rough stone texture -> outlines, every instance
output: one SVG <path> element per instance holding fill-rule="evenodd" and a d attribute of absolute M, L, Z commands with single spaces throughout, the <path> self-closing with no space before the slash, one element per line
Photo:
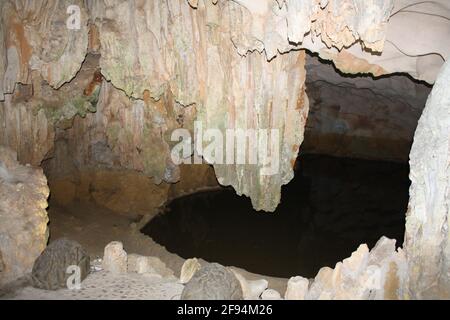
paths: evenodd
<path fill-rule="evenodd" d="M 0 251 L 2 259 L 3 268 L 0 274 L 0 285 L 14 280 L 30 272 L 34 262 L 44 249 L 47 243 L 48 235 L 48 218 L 46 210 L 49 191 L 46 178 L 40 169 L 29 166 L 22 166 L 17 161 L 17 155 L 9 149 L 0 145 Z"/>
<path fill-rule="evenodd" d="M 403 290 L 406 279 L 406 258 L 404 253 L 400 248 L 395 250 L 395 241 L 382 236 L 370 253 L 367 245 L 363 244 L 348 258 L 342 261 L 337 263 L 334 269 L 327 267 L 321 269 L 310 286 L 305 298 L 309 300 L 340 300 L 345 299 L 358 300 L 373 299 L 377 300 L 386 299 L 403 299 Z"/>
<path fill-rule="evenodd" d="M 53 128 L 47 119 L 44 110 L 40 110 L 35 113 L 33 113 L 29 104 L 23 103 L 12 103 L 11 95 L 7 95 L 5 101 L 0 103 L 0 124 L 3 128 L 0 131 L 0 143 L 13 149 L 18 152 L 18 159 L 24 164 L 28 163 L 34 165 L 39 165 L 53 146 L 54 134 Z"/>
<path fill-rule="evenodd" d="M 302 45 L 308 49 L 319 54 L 322 58 L 332 60 L 341 71 L 348 73 L 366 72 L 375 75 L 379 75 L 400 72 L 408 73 L 415 78 L 432 83 L 434 82 L 441 66 L 448 57 L 450 50 L 449 24 L 450 10 L 449 4 L 447 0 L 428 1 L 424 2 L 411 0 L 389 1 L 390 3 L 376 0 L 363 2 L 347 0 L 340 0 L 336 1 L 328 1 L 328 9 L 344 12 L 344 16 L 351 19 L 358 15 L 359 23 L 381 36 L 378 32 L 384 29 L 383 42 L 378 42 L 382 47 L 382 52 L 375 55 L 373 51 L 380 51 L 381 47 L 374 50 L 366 50 L 363 45 L 354 45 L 340 51 L 335 47 L 328 47 L 321 42 L 319 37 L 313 32 L 306 37 Z M 334 31 L 342 30 L 334 34 L 338 42 L 345 38 L 350 31 L 339 23 Z M 377 24 L 366 18 L 376 12 L 381 15 L 375 18 L 380 28 L 376 28 Z M 378 20 L 383 16 L 387 19 L 390 15 L 388 23 Z M 330 15 L 326 17 L 332 21 L 342 19 L 341 17 L 333 19 Z M 367 6 L 364 10 L 360 5 Z M 362 17 L 359 12 L 363 12 Z"/>
<path fill-rule="evenodd" d="M 181 298 L 183 300 L 239 300 L 243 298 L 242 290 L 239 282 L 231 271 L 220 264 L 215 263 L 211 263 L 204 266 L 194 274 L 193 278 L 187 283 L 182 293 Z"/>
<path fill-rule="evenodd" d="M 356 158 L 408 162 L 408 156 L 417 122 L 424 107 L 427 97 L 431 90 L 429 86 L 411 81 L 407 76 L 397 75 L 376 79 L 365 76 L 347 76 L 337 73 L 332 65 L 321 62 L 317 57 L 307 56 L 306 65 L 307 77 L 306 84 L 310 107 L 305 130 L 305 140 L 301 146 L 301 152 L 324 154 Z"/>
<path fill-rule="evenodd" d="M 62 238 L 56 240 L 49 244 L 35 262 L 31 274 L 33 286 L 37 288 L 49 290 L 55 290 L 67 287 L 67 281 L 71 274 L 66 272 L 69 266 L 78 266 L 80 269 L 80 280 L 82 281 L 86 278 L 90 271 L 90 257 L 80 244 L 72 240 Z"/>
<path fill-rule="evenodd" d="M 180 274 L 180 283 L 185 284 L 189 282 L 197 271 L 200 270 L 201 266 L 197 258 L 190 258 L 192 259 L 188 259 L 183 263 Z"/>
<path fill-rule="evenodd" d="M 136 254 L 129 254 L 127 257 L 127 272 L 135 272 L 140 274 L 147 273 L 156 274 L 162 277 L 168 277 L 173 276 L 174 272 L 170 269 L 157 257 L 152 257 L 144 256 Z"/>
<path fill-rule="evenodd" d="M 280 300 L 281 298 L 281 296 L 279 292 L 273 289 L 266 289 L 261 295 L 261 299 L 264 300 Z"/>
<path fill-rule="evenodd" d="M 75 167 L 80 170 L 96 167 L 134 170 L 154 179 L 158 185 L 161 181 L 174 182 L 179 181 L 179 168 L 172 163 L 170 156 L 171 145 L 170 136 L 173 130 L 182 127 L 182 120 L 191 123 L 196 111 L 192 106 L 184 108 L 170 99 L 162 98 L 157 102 L 149 98 L 142 100 L 133 100 L 107 82 L 103 82 L 99 87 L 99 96 L 95 114 L 88 114 L 84 119 L 80 118 L 74 119 L 72 127 L 58 133 L 57 141 L 63 145 L 58 148 L 68 151 L 66 155 L 59 155 L 59 159 L 53 165 L 53 171 L 60 171 L 65 167 L 65 163 L 69 162 Z"/>
<path fill-rule="evenodd" d="M 279 203 L 279 189 L 292 178 L 292 161 L 302 140 L 308 105 L 304 89 L 304 53 L 296 50 L 305 48 L 334 63 L 337 68 L 347 73 L 369 73 L 375 76 L 397 72 L 405 72 L 418 79 L 433 83 L 450 50 L 449 3 L 445 0 L 418 2 L 411 0 L 338 0 L 318 1 L 282 0 L 188 1 L 183 0 L 131 2 L 91 0 L 85 1 L 53 0 L 38 2 L 8 0 L 0 2 L 0 143 L 15 150 L 21 163 L 36 165 L 55 155 L 54 140 L 75 142 L 81 164 L 132 169 L 154 177 L 156 181 L 178 181 L 178 169 L 169 159 L 170 144 L 166 136 L 175 128 L 191 129 L 194 118 L 203 121 L 205 129 L 216 127 L 222 130 L 238 127 L 261 129 L 273 128 L 282 129 L 280 171 L 274 176 L 261 176 L 260 167 L 230 166 L 226 168 L 214 165 L 219 183 L 233 186 L 238 194 L 250 195 L 255 208 L 270 211 Z M 448 266 L 448 138 L 447 103 L 444 88 L 449 79 L 445 75 L 429 104 L 438 105 L 425 112 L 411 156 L 412 178 L 411 199 L 405 248 L 410 256 L 410 297 L 448 296 Z M 65 29 L 68 4 L 77 4 L 80 9 L 80 30 Z M 101 53 L 96 65 L 101 71 L 84 68 L 83 62 L 88 52 Z M 92 116 L 101 90 L 102 111 Z M 403 119 L 403 106 L 387 113 Z M 5 271 L 9 268 L 10 255 L 2 249 Z M 2 183 L 9 196 L 15 187 Z M 361 121 L 347 120 L 354 130 Z M 398 126 L 404 140 L 409 132 Z M 78 117 L 96 117 L 83 123 Z M 101 74 L 112 82 L 102 84 Z M 79 141 L 82 135 L 88 136 L 87 141 Z M 28 211 L 41 210 L 43 204 Z M 70 194 L 63 201 L 73 198 Z"/>
<path fill-rule="evenodd" d="M 300 276 L 296 276 L 290 278 L 287 285 L 287 290 L 286 290 L 284 298 L 287 300 L 304 300 L 309 286 L 309 280 Z"/>
<path fill-rule="evenodd" d="M 104 250 L 104 254 L 102 262 L 102 266 L 104 270 L 108 271 L 114 274 L 119 274 L 127 272 L 127 254 L 123 248 L 122 242 L 117 241 L 113 241 L 106 246 Z"/>
<path fill-rule="evenodd" d="M 450 81 L 450 63 L 446 62 L 437 80 L 429 97 L 416 131 L 410 155 L 410 177 L 411 181 L 410 198 L 407 215 L 405 242 L 404 246 L 408 259 L 408 286 L 407 297 L 419 299 L 430 298 L 450 298 L 450 207 L 449 203 L 450 195 L 450 111 L 450 93 L 448 89 Z"/>
<path fill-rule="evenodd" d="M 234 39 L 237 28 L 228 23 L 243 11 L 242 7 L 234 2 L 221 2 L 214 6 L 210 1 L 201 2 L 194 11 L 185 0 L 170 2 L 145 2 L 138 6 L 130 6 L 126 3 L 100 2 L 92 3 L 91 11 L 97 22 L 102 45 L 100 66 L 106 78 L 132 96 L 145 99 L 145 95 L 158 99 L 169 89 L 176 101 L 185 106 L 195 104 L 198 114 L 197 119 L 201 121 L 205 130 L 209 128 L 218 128 L 224 132 L 226 128 L 255 129 L 277 128 L 281 130 L 281 154 L 280 158 L 281 168 L 273 177 L 260 175 L 260 166 L 252 165 L 246 167 L 246 177 L 242 177 L 244 166 L 215 166 L 216 174 L 221 185 L 232 185 L 238 193 L 250 196 L 256 209 L 273 211 L 279 201 L 280 187 L 292 178 L 291 161 L 296 155 L 297 147 L 301 142 L 303 124 L 306 118 L 307 104 L 303 91 L 304 73 L 303 52 L 280 57 L 271 63 L 267 62 L 266 57 L 258 52 L 250 54 L 244 59 L 236 54 Z M 255 77 L 243 77 L 245 70 L 253 70 Z M 122 13 L 126 11 L 135 23 L 130 25 L 130 17 Z M 286 112 L 292 113 L 288 119 L 282 116 Z M 283 90 L 289 83 L 291 90 Z M 120 38 L 116 33 L 121 30 Z M 240 19 L 238 25 L 244 25 Z M 213 159 L 205 159 L 211 163 Z M 137 41 L 127 41 L 131 38 Z M 283 71 L 291 69 L 289 73 Z"/>
<path fill-rule="evenodd" d="M 49 86 L 40 75 L 33 75 L 30 85 L 17 85 L 13 94 L 6 94 L 4 102 L 0 102 L 0 123 L 2 127 L 0 131 L 0 144 L 8 146 L 17 152 L 20 163 L 29 163 L 33 165 L 41 165 L 42 161 L 53 156 L 54 140 L 58 136 L 57 132 L 71 127 L 75 117 L 85 117 L 87 113 L 94 112 L 96 107 L 98 96 L 98 91 L 92 92 L 86 95 L 82 92 L 90 84 L 98 62 L 98 57 L 92 56 L 83 64 L 83 68 L 78 73 L 75 79 L 56 90 Z"/>
<path fill-rule="evenodd" d="M 90 141 L 76 141 L 76 155 L 91 164 L 123 167 L 141 172 L 159 181 L 176 182 L 179 177 L 179 170 L 170 160 L 168 151 L 172 145 L 166 136 L 175 128 L 191 129 L 196 110 L 205 128 L 281 129 L 280 171 L 272 176 L 261 175 L 261 166 L 214 166 L 220 184 L 233 186 L 237 192 L 251 197 L 255 208 L 272 212 L 278 203 L 280 187 L 292 178 L 291 163 L 302 140 L 308 104 L 304 91 L 304 68 L 303 53 L 294 50 L 305 48 L 335 62 L 337 67 L 348 73 L 367 72 L 377 75 L 395 72 L 405 72 L 433 83 L 436 72 L 449 52 L 447 21 L 433 14 L 440 10 L 446 17 L 449 7 L 443 0 L 406 7 L 413 1 L 374 0 L 362 2 L 353 0 L 305 1 L 294 0 L 232 1 L 189 1 L 184 0 L 139 2 L 101 1 L 49 1 L 36 4 L 11 0 L 2 2 L 1 9 L 2 38 L 0 50 L 5 53 L 0 64 L 0 100 L 5 100 L 0 117 L 6 129 L 0 135 L 0 140 L 17 150 L 21 161 L 37 164 L 52 155 L 53 138 L 66 139 L 71 133 L 54 132 L 54 125 L 67 129 L 77 114 L 83 117 L 93 110 L 73 87 L 81 87 L 87 95 L 99 89 L 100 85 L 80 85 L 83 81 L 70 81 L 81 67 L 87 53 L 100 53 L 99 70 L 94 76 L 98 81 L 102 74 L 112 84 L 103 84 L 101 97 L 103 109 L 73 132 L 78 137 L 86 137 Z M 17 102 L 11 102 L 11 93 L 17 94 L 19 83 L 31 86 L 31 103 L 16 109 Z M 80 7 L 80 31 L 64 28 L 68 16 L 66 10 L 69 3 Z M 67 88 L 66 99 L 49 102 L 42 90 L 42 79 L 55 88 Z M 415 28 L 405 36 L 404 27 Z M 29 117 L 30 112 L 40 113 L 39 117 Z M 139 99 L 130 101 L 124 94 Z M 434 37 L 428 35 L 433 27 Z M 57 93 L 47 90 L 51 97 Z"/>
<path fill-rule="evenodd" d="M 298 152 L 298 147 L 303 140 L 303 130 L 308 111 L 308 101 L 304 92 L 305 70 L 304 72 L 305 54 L 301 52 L 280 56 L 269 64 L 260 54 L 250 54 L 245 60 L 241 58 L 237 61 L 238 68 L 231 68 L 231 73 L 236 75 L 237 79 L 232 82 L 232 92 L 217 93 L 211 104 L 207 104 L 201 111 L 199 118 L 206 128 L 233 128 L 247 130 L 274 129 L 279 131 L 279 139 L 276 143 L 279 149 L 278 153 L 271 151 L 271 157 L 278 157 L 279 165 L 276 171 L 268 175 L 262 172 L 264 165 L 240 164 L 231 165 L 227 164 L 214 164 L 216 175 L 220 184 L 225 186 L 232 185 L 238 195 L 246 195 L 251 198 L 253 206 L 256 210 L 274 211 L 280 200 L 281 186 L 289 182 L 293 177 L 292 167 Z M 250 151 L 257 152 L 257 143 L 249 141 L 244 150 L 248 164 Z M 234 103 L 228 109 L 220 108 L 223 99 L 232 94 Z M 254 77 L 242 79 L 238 77 L 242 71 L 247 69 L 253 70 Z M 248 87 L 258 88 L 256 92 L 248 92 Z M 270 144 L 276 137 L 270 136 Z M 286 113 L 291 116 L 285 118 Z"/>
<path fill-rule="evenodd" d="M 268 288 L 268 281 L 264 279 L 254 280 L 248 280 L 241 274 L 235 270 L 231 269 L 234 274 L 240 283 L 243 294 L 243 298 L 246 300 L 255 300 L 260 299 L 261 294 Z"/>
<path fill-rule="evenodd" d="M 68 0 L 60 1 L 54 0 L 36 2 L 18 1 L 2 1 L 0 8 L 2 29 L 0 33 L 3 40 L 0 48 L 2 55 L 0 79 L 0 100 L 4 100 L 4 93 L 13 93 L 16 83 L 29 84 L 31 79 L 31 72 L 35 70 L 52 86 L 57 88 L 74 77 L 85 57 L 88 42 L 87 13 L 81 0 L 72 1 Z M 67 9 L 69 5 L 79 5 L 81 22 L 79 30 L 71 30 L 65 27 L 68 16 Z"/>

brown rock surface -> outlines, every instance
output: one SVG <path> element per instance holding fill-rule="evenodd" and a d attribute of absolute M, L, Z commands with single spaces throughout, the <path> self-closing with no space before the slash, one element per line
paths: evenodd
<path fill-rule="evenodd" d="M 28 166 L 23 166 L 18 163 L 14 152 L 4 147 L 0 147 L 0 249 L 3 268 L 0 274 L 0 286 L 25 275 L 31 271 L 34 262 L 44 249 L 47 243 L 48 235 L 47 223 L 48 219 L 46 209 L 49 192 L 46 179 L 41 169 Z"/>

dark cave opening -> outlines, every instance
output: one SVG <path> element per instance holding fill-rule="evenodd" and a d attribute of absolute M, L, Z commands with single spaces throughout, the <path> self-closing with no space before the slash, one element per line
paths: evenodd
<path fill-rule="evenodd" d="M 404 163 L 343 158 L 320 155 L 302 154 L 297 161 L 295 177 L 289 184 L 283 186 L 281 202 L 274 214 L 254 211 L 249 198 L 237 196 L 231 189 L 198 193 L 176 199 L 169 203 L 165 212 L 152 219 L 142 230 L 169 251 L 177 254 L 184 258 L 200 257 L 206 260 L 243 268 L 251 272 L 278 277 L 289 277 L 297 275 L 313 278 L 320 268 L 325 266 L 334 267 L 335 263 L 348 257 L 362 243 L 367 243 L 371 249 L 382 235 L 396 239 L 398 247 L 403 243 L 405 216 L 408 200 L 408 190 L 410 182 L 408 178 L 409 166 Z"/>

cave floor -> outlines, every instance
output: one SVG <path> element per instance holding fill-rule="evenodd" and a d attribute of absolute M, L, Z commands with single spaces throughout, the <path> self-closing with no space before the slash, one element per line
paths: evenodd
<path fill-rule="evenodd" d="M 14 293 L 7 298 L 14 299 L 133 299 L 178 299 L 184 286 L 178 284 L 178 278 L 184 259 L 177 255 L 171 253 L 148 237 L 139 232 L 139 228 L 129 218 L 120 215 L 109 210 L 90 203 L 80 203 L 76 202 L 64 207 L 50 205 L 49 211 L 50 242 L 59 238 L 64 237 L 77 241 L 90 253 L 91 261 L 102 257 L 104 248 L 110 241 L 121 241 L 127 253 L 135 253 L 147 256 L 155 256 L 161 259 L 169 268 L 173 270 L 176 277 L 165 279 L 130 273 L 119 275 L 112 275 L 105 271 L 93 272 L 83 281 L 81 290 L 70 290 L 66 289 L 55 291 L 49 291 L 26 287 L 16 289 Z M 273 288 L 283 295 L 286 289 L 287 279 L 265 276 L 252 273 L 236 267 L 232 267 L 243 275 L 247 280 L 254 280 L 263 278 L 269 281 L 269 288 Z M 201 265 L 207 262 L 199 259 Z"/>

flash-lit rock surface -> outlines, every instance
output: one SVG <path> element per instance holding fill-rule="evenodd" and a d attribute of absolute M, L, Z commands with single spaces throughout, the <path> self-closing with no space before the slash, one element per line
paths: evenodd
<path fill-rule="evenodd" d="M 3 267 L 0 273 L 0 286 L 25 275 L 31 271 L 35 260 L 47 246 L 48 233 L 47 223 L 48 219 L 46 210 L 49 191 L 46 179 L 41 169 L 22 165 L 18 163 L 14 152 L 4 147 L 0 147 L 0 249 L 3 262 Z"/>
<path fill-rule="evenodd" d="M 337 263 L 334 269 L 327 267 L 321 269 L 310 285 L 305 299 L 320 300 L 379 300 L 383 299 L 394 300 L 403 298 L 403 288 L 406 277 L 406 261 L 404 253 L 401 249 L 395 250 L 395 240 L 382 237 L 373 249 L 369 251 L 367 245 L 363 244 L 348 258 L 342 261 Z"/>
<path fill-rule="evenodd" d="M 290 167 L 298 146 L 303 142 L 303 130 L 308 106 L 303 85 L 304 74 L 302 54 L 292 50 L 305 48 L 318 53 L 322 58 L 334 60 L 338 68 L 349 73 L 368 72 L 376 75 L 407 71 L 414 77 L 432 82 L 439 67 L 448 53 L 446 20 L 435 13 L 439 8 L 446 17 L 448 9 L 444 1 L 410 6 L 412 2 L 383 0 L 360 3 L 350 0 L 310 1 L 214 1 L 128 2 L 95 0 L 71 3 L 79 7 L 79 28 L 73 28 L 68 2 L 54 1 L 39 1 L 33 4 L 16 1 L 2 2 L 3 48 L 3 61 L 0 65 L 0 100 L 5 99 L 2 118 L 20 122 L 19 128 L 7 124 L 8 137 L 4 143 L 18 150 L 20 160 L 31 158 L 34 164 L 51 155 L 53 132 L 52 119 L 38 108 L 39 118 L 27 118 L 32 108 L 27 104 L 19 115 L 5 94 L 14 92 L 17 83 L 34 84 L 33 89 L 38 93 L 39 77 L 57 89 L 75 76 L 88 52 L 98 53 L 102 75 L 125 94 L 142 100 L 119 103 L 118 96 L 105 88 L 104 97 L 115 95 L 114 103 L 106 107 L 123 114 L 113 121 L 107 112 L 102 121 L 110 148 L 118 159 L 118 165 L 143 172 L 159 181 L 178 181 L 178 170 L 169 160 L 167 139 L 159 139 L 158 134 L 170 133 L 179 110 L 194 105 L 205 128 L 281 129 L 280 171 L 272 176 L 262 176 L 258 165 L 242 174 L 243 166 L 215 167 L 218 180 L 224 185 L 232 185 L 238 193 L 251 196 L 255 208 L 273 212 L 279 200 L 279 188 L 293 177 Z M 19 136 L 19 131 L 30 131 L 27 141 L 33 141 L 34 152 L 22 155 L 25 146 L 10 137 Z M 411 37 L 398 36 L 404 25 L 421 29 L 420 33 L 410 31 Z M 434 37 L 428 36 L 429 25 L 436 26 Z M 422 18 L 419 23 L 411 23 L 419 13 Z M 128 128 L 117 133 L 117 125 Z M 183 126 L 190 128 L 194 117 Z M 288 82 L 290 90 L 281 90 Z M 135 149 L 129 147 L 129 143 L 138 145 Z M 68 119 L 78 114 L 69 112 Z M 158 157 L 148 157 L 158 151 Z"/>
<path fill-rule="evenodd" d="M 248 195 L 257 210 L 274 211 L 280 201 L 280 188 L 292 179 L 294 160 L 303 141 L 309 108 L 312 126 L 305 131 L 313 138 L 309 150 L 349 156 L 405 161 L 414 128 L 429 89 L 400 77 L 399 72 L 436 86 L 419 123 L 410 157 L 412 182 L 405 241 L 408 276 L 403 293 L 407 298 L 450 297 L 448 223 L 449 175 L 448 66 L 436 77 L 450 53 L 450 6 L 448 1 L 376 0 L 361 1 L 353 0 L 224 0 L 124 1 L 114 0 L 36 1 L 6 0 L 0 3 L 0 144 L 15 151 L 20 164 L 42 165 L 51 176 L 76 176 L 78 181 L 56 180 L 54 185 L 68 191 L 56 195 L 64 204 L 76 199 L 92 199 L 108 208 L 136 215 L 159 206 L 176 193 L 196 189 L 197 185 L 168 186 L 180 179 L 180 168 L 171 161 L 170 152 L 174 144 L 169 135 L 176 129 L 186 129 L 193 134 L 194 120 L 201 121 L 204 129 L 280 129 L 279 169 L 272 175 L 262 175 L 262 165 L 213 165 L 219 184 L 233 187 L 239 195 Z M 0 225 L 1 234 L 24 234 L 24 244 L 2 239 L 0 268 L 8 281 L 26 272 L 45 245 L 47 220 L 45 211 L 48 189 L 43 173 L 16 163 L 15 157 L 3 152 L 5 168 L 1 184 L 2 218 L 8 222 Z M 333 63 L 340 72 L 359 75 L 344 81 L 324 66 L 306 60 L 305 49 Z M 98 169 L 121 171 L 121 177 L 112 178 L 104 171 L 88 177 L 88 173 Z M 340 297 L 342 293 L 335 282 L 326 297 Z M 396 74 L 392 77 L 376 80 L 363 79 L 362 74 L 377 76 Z M 154 191 L 154 195 L 135 196 L 136 188 Z M 326 282 L 335 270 L 322 272 L 318 280 Z M 345 141 L 340 148 L 330 149 L 338 137 Z M 26 233 L 22 221 L 36 218 Z M 378 154 L 371 153 L 369 146 L 385 146 Z M 16 175 L 32 178 L 17 183 Z M 203 174 L 196 180 L 212 182 Z M 136 203 L 130 208 L 125 208 L 129 200 Z M 339 117 L 339 126 L 329 125 Z M 354 296 L 367 297 L 358 290 Z M 23 195 L 25 203 L 17 207 Z M 10 248 L 26 248 L 11 252 Z M 23 251 L 32 253 L 23 258 Z M 111 193 L 120 196 L 112 200 Z M 206 154 L 205 161 L 213 162 Z"/>
<path fill-rule="evenodd" d="M 85 57 L 88 44 L 87 13 L 81 0 L 74 1 L 66 0 L 62 1 L 52 0 L 48 1 L 3 1 L 0 8 L 2 28 L 0 46 L 2 53 L 0 62 L 0 100 L 4 99 L 4 94 L 14 92 L 16 83 L 31 84 L 32 72 L 35 71 L 52 86 L 57 88 L 74 77 Z M 80 24 L 78 32 L 68 29 L 66 23 L 68 18 L 67 10 L 70 5 L 77 5 L 80 10 L 80 16 L 84 22 Z"/>
<path fill-rule="evenodd" d="M 448 61 L 442 70 L 430 95 L 416 131 L 410 155 L 410 177 L 411 181 L 410 198 L 406 220 L 405 249 L 408 259 L 409 288 L 408 297 L 416 299 L 433 298 L 450 299 L 450 232 L 450 208 L 449 204 L 450 194 L 450 111 L 450 93 L 448 89 L 450 81 L 450 65 Z"/>

